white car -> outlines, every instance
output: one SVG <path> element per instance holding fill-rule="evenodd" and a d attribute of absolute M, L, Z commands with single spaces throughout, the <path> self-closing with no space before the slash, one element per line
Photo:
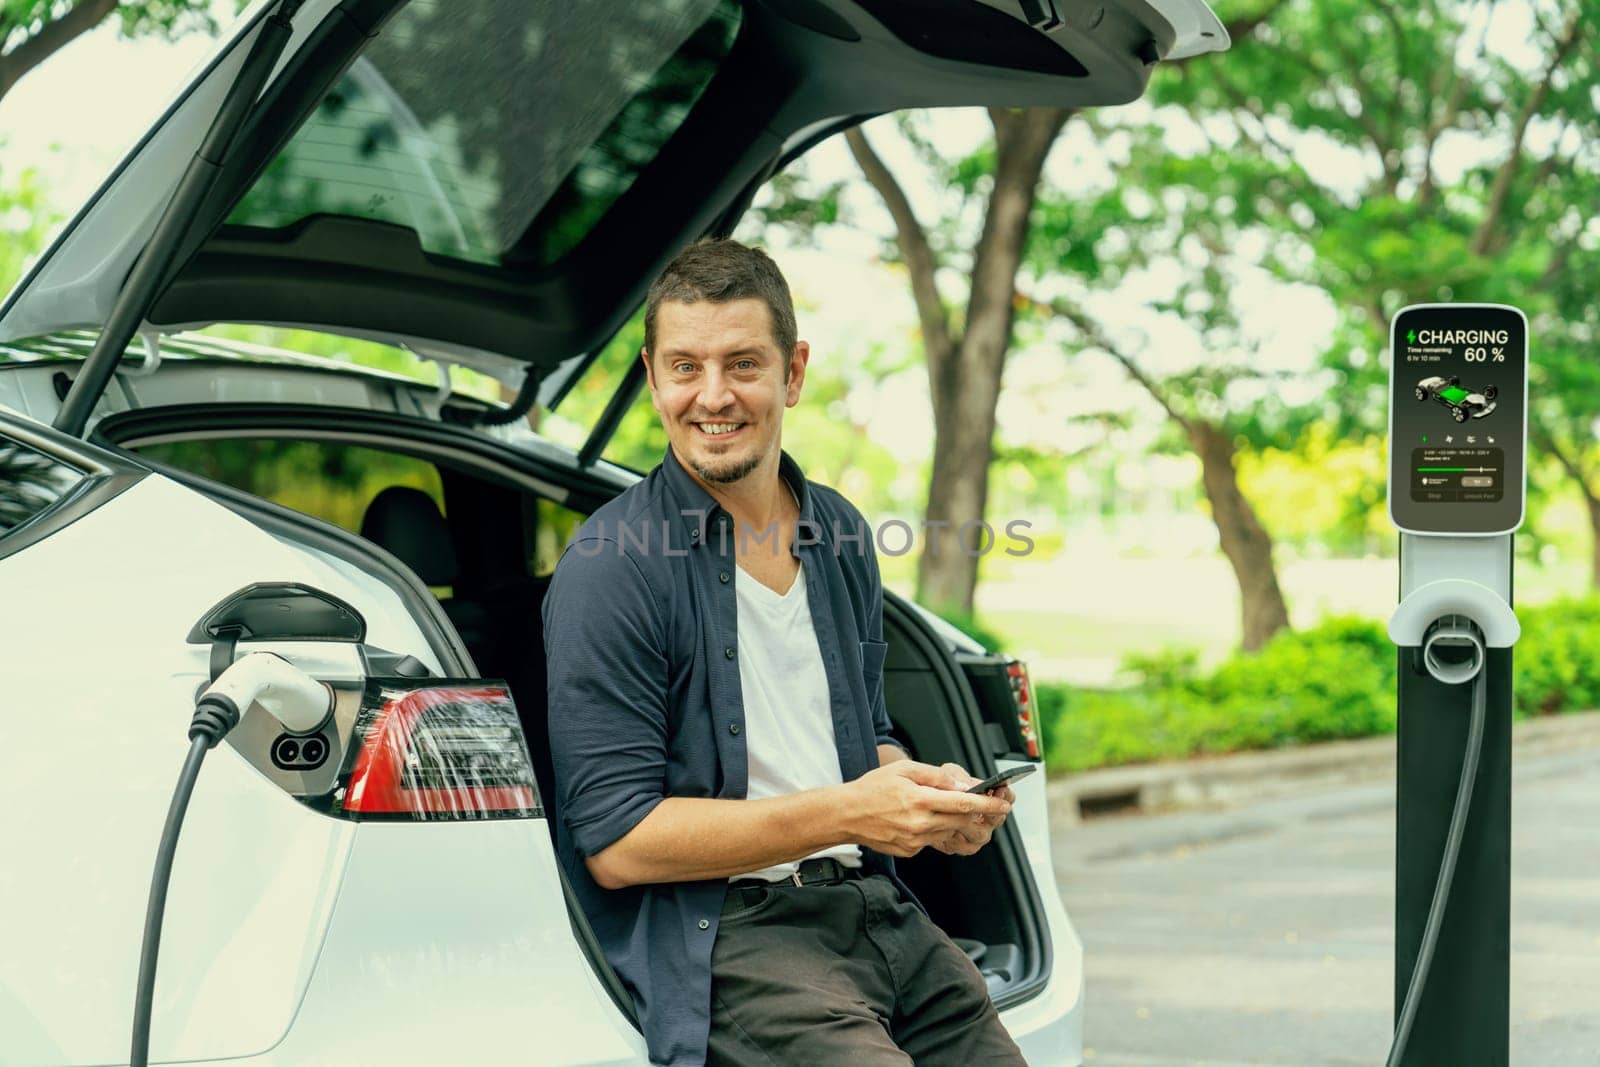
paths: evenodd
<path fill-rule="evenodd" d="M 333 690 L 327 721 L 296 733 L 256 703 L 201 767 L 172 866 L 149 1031 L 151 1063 L 622 1064 L 646 1058 L 631 1006 L 574 904 L 551 846 L 545 702 L 539 604 L 547 567 L 571 525 L 639 477 L 599 457 L 641 384 L 630 372 L 582 449 L 563 448 L 527 428 L 526 411 L 558 406 L 675 251 L 704 232 L 726 232 L 772 170 L 862 115 L 921 105 L 1109 104 L 1139 95 L 1152 61 L 1226 47 L 1226 33 L 1199 0 L 1108 3 L 1092 25 L 1047 1 L 729 0 L 311 1 L 295 13 L 281 53 L 245 54 L 271 36 L 272 4 L 257 4 L 0 307 L 0 627 L 5 698 L 0 716 L 0 1064 L 128 1063 L 141 939 L 155 861 L 199 692 L 238 656 L 270 650 Z M 934 917 L 974 955 L 1010 1030 L 1033 1064 L 1078 1064 L 1082 1047 L 1082 949 L 1054 888 L 1042 773 L 1018 782 L 1014 818 L 976 858 L 923 854 L 899 866 Z M 890 594 L 885 608 L 887 704 L 897 731 L 920 760 L 961 762 L 976 774 L 1039 759 L 1025 672 Z M 267 323 L 365 339 L 494 375 L 519 392 L 508 408 L 344 363 L 200 337 L 189 331 L 212 323 Z M 237 137 L 206 132 L 233 107 Z M 260 93 L 229 91 L 255 68 Z M 263 479 L 298 463 L 290 485 Z"/>

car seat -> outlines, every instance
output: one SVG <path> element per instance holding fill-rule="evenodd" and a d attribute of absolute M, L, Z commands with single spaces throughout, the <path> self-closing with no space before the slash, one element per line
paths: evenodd
<path fill-rule="evenodd" d="M 422 490 L 407 486 L 392 486 L 382 490 L 368 505 L 361 524 L 360 535 L 382 546 L 413 570 L 426 586 L 455 586 L 458 576 L 457 558 L 446 521 L 432 497 Z M 438 598 L 442 607 L 476 662 L 479 658 L 479 651 L 491 638 L 490 620 L 481 606 L 468 599 L 452 596 Z"/>

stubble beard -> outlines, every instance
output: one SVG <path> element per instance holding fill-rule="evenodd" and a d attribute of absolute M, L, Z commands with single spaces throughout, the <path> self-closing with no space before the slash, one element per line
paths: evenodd
<path fill-rule="evenodd" d="M 698 461 L 691 461 L 691 465 L 697 475 L 707 482 L 718 484 L 730 484 L 738 481 L 752 473 L 759 466 L 762 457 L 758 452 L 741 458 L 735 458 L 722 465 L 713 467 Z"/>

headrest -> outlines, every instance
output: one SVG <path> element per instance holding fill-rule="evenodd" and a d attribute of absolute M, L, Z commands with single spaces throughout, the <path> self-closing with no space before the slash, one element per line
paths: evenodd
<path fill-rule="evenodd" d="M 428 586 L 452 586 L 457 578 L 457 562 L 446 521 L 431 497 L 421 490 L 412 487 L 392 486 L 380 492 L 367 507 L 361 526 L 360 535 L 381 545 L 410 567 Z"/>

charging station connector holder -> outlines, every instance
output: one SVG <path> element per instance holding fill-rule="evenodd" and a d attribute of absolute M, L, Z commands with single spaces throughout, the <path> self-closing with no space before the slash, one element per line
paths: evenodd
<path fill-rule="evenodd" d="M 1421 647 L 1432 624 L 1450 616 L 1463 616 L 1481 629 L 1485 646 L 1492 648 L 1510 648 L 1520 637 L 1520 624 L 1512 608 L 1499 593 L 1485 585 L 1468 579 L 1444 578 L 1424 583 L 1413 589 L 1396 607 L 1389 620 L 1388 634 L 1397 647 Z"/>
<path fill-rule="evenodd" d="M 1512 608 L 1493 588 L 1467 579 L 1446 578 L 1423 583 L 1406 596 L 1392 613 L 1387 632 L 1397 647 L 1415 649 L 1414 668 L 1445 684 L 1459 684 L 1472 680 L 1483 668 L 1486 648 L 1510 648 L 1520 638 L 1520 624 Z M 1441 658 L 1437 650 L 1452 646 L 1457 649 L 1468 645 L 1472 651 L 1467 661 Z"/>

